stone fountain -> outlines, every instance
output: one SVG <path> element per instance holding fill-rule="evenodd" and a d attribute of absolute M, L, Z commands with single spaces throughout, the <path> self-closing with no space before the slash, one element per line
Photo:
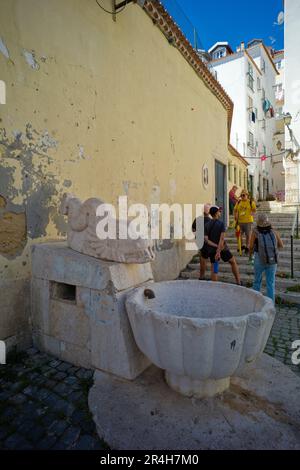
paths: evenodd
<path fill-rule="evenodd" d="M 184 395 L 200 398 L 213 396 L 229 388 L 231 377 L 241 375 L 247 366 L 254 363 L 264 351 L 275 316 L 275 309 L 271 300 L 252 290 L 232 285 L 194 281 L 174 281 L 151 284 L 150 296 L 145 295 L 145 288 L 138 288 L 127 296 L 126 308 L 137 345 L 153 364 L 166 371 L 165 378 L 170 387 Z"/>
<path fill-rule="evenodd" d="M 73 195 L 65 195 L 61 210 L 68 218 L 67 242 L 40 243 L 32 248 L 32 321 L 34 342 L 39 348 L 73 364 L 95 369 L 94 384 L 89 395 L 89 404 L 100 436 L 114 449 L 234 449 L 268 448 L 300 449 L 300 407 L 297 399 L 300 389 L 300 381 L 289 369 L 263 353 L 274 320 L 275 310 L 270 300 L 251 290 L 228 284 L 193 281 L 154 282 L 151 265 L 154 255 L 150 240 L 99 240 L 96 230 L 99 219 L 96 209 L 104 202 L 97 198 L 91 198 L 83 203 Z"/>

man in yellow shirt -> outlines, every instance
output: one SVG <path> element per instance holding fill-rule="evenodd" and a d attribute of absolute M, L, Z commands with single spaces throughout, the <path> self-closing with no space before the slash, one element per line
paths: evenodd
<path fill-rule="evenodd" d="M 249 254 L 249 248 L 250 238 L 252 227 L 254 220 L 253 216 L 256 212 L 256 205 L 254 201 L 249 198 L 247 191 L 243 190 L 241 194 L 241 199 L 236 203 L 234 210 L 234 215 L 236 223 L 240 226 L 241 232 L 241 239 L 245 233 L 246 238 L 246 246 L 241 248 L 245 249 L 245 254 Z"/>

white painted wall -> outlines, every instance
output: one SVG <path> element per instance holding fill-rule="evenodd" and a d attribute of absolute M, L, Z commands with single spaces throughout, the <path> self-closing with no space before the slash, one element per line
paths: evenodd
<path fill-rule="evenodd" d="M 266 146 L 266 155 L 275 154 L 273 137 L 276 127 L 276 123 L 275 119 L 266 119 L 266 130 L 262 129 L 262 121 L 265 117 L 262 107 L 262 92 L 257 90 L 257 76 L 261 81 L 261 85 L 265 90 L 266 96 L 271 102 L 275 109 L 275 87 L 276 73 L 265 52 L 259 45 L 252 50 L 254 57 L 253 57 L 259 68 L 261 67 L 261 60 L 264 59 L 266 64 L 266 71 L 261 75 L 253 64 L 254 92 L 248 87 L 248 63 L 250 60 L 244 53 L 236 54 L 232 57 L 211 64 L 213 70 L 217 72 L 217 78 L 231 98 L 234 103 L 234 110 L 230 141 L 233 146 L 237 148 L 240 153 L 247 158 L 250 165 L 248 168 L 249 174 L 254 177 L 254 198 L 262 197 L 262 179 L 265 178 L 269 180 L 269 192 L 273 192 L 272 181 L 272 169 L 271 158 L 265 162 L 261 162 L 259 158 L 264 152 L 264 146 Z M 253 101 L 253 108 L 257 108 L 258 112 L 257 118 L 255 124 L 249 120 L 248 100 L 250 96 Z M 254 136 L 254 143 L 258 142 L 258 146 L 253 150 L 247 145 L 249 140 L 249 130 Z M 257 191 L 260 185 L 260 193 Z"/>
<path fill-rule="evenodd" d="M 291 143 L 290 133 L 286 129 L 286 148 L 292 148 L 295 152 L 297 149 L 297 143 L 300 143 L 300 0 L 285 0 L 285 111 L 290 113 L 293 119 L 291 125 L 291 129 L 297 142 Z M 293 165 L 289 165 L 291 168 L 286 177 L 286 183 L 291 191 L 290 196 L 290 202 L 300 202 L 299 194 L 300 182 L 299 177 L 300 173 L 299 168 L 299 158 L 298 156 L 297 172 Z"/>

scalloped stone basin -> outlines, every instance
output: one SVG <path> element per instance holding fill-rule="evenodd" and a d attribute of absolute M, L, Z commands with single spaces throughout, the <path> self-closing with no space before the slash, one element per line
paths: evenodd
<path fill-rule="evenodd" d="M 158 367 L 165 370 L 165 378 L 170 387 L 187 396 L 204 397 L 213 396 L 226 390 L 230 384 L 230 378 L 240 374 L 246 366 L 254 362 L 262 353 L 266 345 L 275 316 L 275 309 L 271 300 L 252 290 L 230 284 L 195 281 L 169 281 L 149 284 L 148 288 L 154 292 L 155 298 L 149 298 L 144 295 L 145 287 L 134 289 L 126 298 L 126 308 L 136 342 L 141 351 Z"/>

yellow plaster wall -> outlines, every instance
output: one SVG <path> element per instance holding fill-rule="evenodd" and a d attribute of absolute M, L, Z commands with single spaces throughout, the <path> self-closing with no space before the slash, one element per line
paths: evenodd
<path fill-rule="evenodd" d="M 0 29 L 2 42 L 8 50 L 8 58 L 0 47 L 0 79 L 5 81 L 7 90 L 6 105 L 0 105 L 0 194 L 6 202 L 6 207 L 0 207 L 0 218 L 5 214 L 24 214 L 27 233 L 27 243 L 24 249 L 24 239 L 13 255 L 0 252 L 0 280 L 30 278 L 29 245 L 33 242 L 64 236 L 65 222 L 57 212 L 63 192 L 71 192 L 83 199 L 97 195 L 108 202 L 116 202 L 118 196 L 128 194 L 130 202 L 167 202 L 190 203 L 214 201 L 214 158 L 227 164 L 227 113 L 219 101 L 204 84 L 181 55 L 166 39 L 139 5 L 129 4 L 113 23 L 111 16 L 103 12 L 93 0 L 0 0 Z M 209 167 L 210 184 L 206 191 L 202 185 L 202 166 L 205 162 Z M 103 3 L 109 9 L 112 3 L 107 0 Z"/>
<path fill-rule="evenodd" d="M 241 161 L 241 160 L 234 155 L 229 151 L 228 154 L 228 173 L 227 171 L 228 179 L 228 192 L 229 192 L 235 184 L 238 187 L 237 194 L 238 197 L 243 189 L 247 189 L 247 168 Z M 234 167 L 236 167 L 237 171 L 237 179 L 235 183 L 234 179 Z M 241 172 L 242 183 L 240 186 L 239 176 L 239 172 Z"/>

